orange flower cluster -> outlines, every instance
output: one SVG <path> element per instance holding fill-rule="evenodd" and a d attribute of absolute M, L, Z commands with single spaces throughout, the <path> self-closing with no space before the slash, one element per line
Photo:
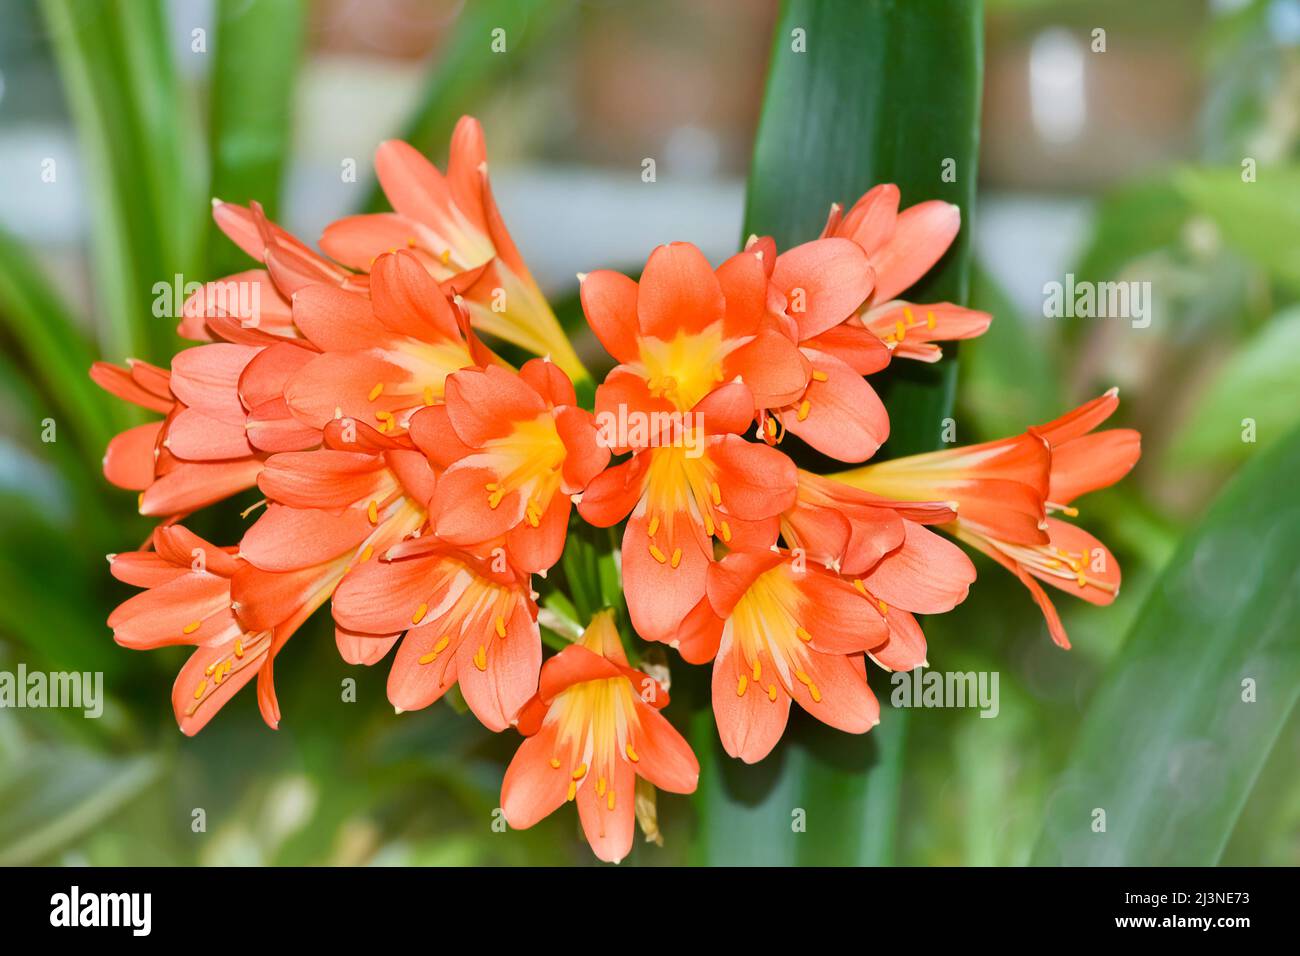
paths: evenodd
<path fill-rule="evenodd" d="M 144 549 L 110 557 L 113 575 L 143 589 L 109 616 L 116 640 L 126 647 L 194 646 L 172 690 L 181 731 L 193 735 L 254 675 L 261 714 L 272 728 L 281 720 L 272 678 L 276 653 L 314 611 L 330 602 L 339 652 L 349 663 L 376 664 L 395 647 L 388 698 L 402 712 L 427 707 L 456 685 L 475 718 L 494 732 L 514 727 L 527 738 L 504 776 L 502 808 L 512 826 L 526 827 L 573 800 L 596 855 L 617 861 L 631 849 L 636 783 L 677 793 L 695 789 L 699 763 L 663 714 L 665 687 L 630 664 L 611 611 L 598 613 L 575 642 L 543 662 L 537 588 L 562 555 L 573 513 L 599 528 L 623 524 L 621 570 L 630 623 L 643 640 L 669 643 L 690 663 L 712 662 L 713 713 L 725 751 L 750 763 L 766 756 L 784 733 L 792 701 L 825 724 L 860 734 L 880 720 L 865 661 L 904 671 L 926 663 L 926 642 L 915 615 L 945 612 L 963 600 L 976 573 L 968 557 L 934 527 L 1007 565 L 1042 604 L 1057 642 L 1066 639 L 1040 581 L 1100 604 L 1115 598 L 1120 573 L 1109 551 L 1083 531 L 1050 515 L 1074 516 L 1073 499 L 1122 478 L 1140 453 L 1136 432 L 1094 430 L 1118 404 L 1110 393 L 1053 422 L 1000 442 L 873 464 L 830 477 L 800 470 L 780 447 L 788 434 L 849 465 L 869 460 L 889 435 L 889 415 L 866 378 L 896 358 L 939 359 L 939 342 L 980 335 L 991 317 L 950 303 L 917 303 L 899 298 L 943 256 L 961 225 L 957 207 L 930 201 L 899 211 L 898 189 L 879 185 L 846 212 L 834 208 L 821 238 L 783 251 L 761 237 L 714 269 L 695 246 L 678 242 L 653 250 L 638 281 L 604 270 L 580 277 L 583 312 L 615 364 L 584 408 L 573 385 L 587 374 L 511 240 L 492 197 L 480 124 L 467 117 L 456 128 L 447 175 L 400 141 L 381 145 L 375 167 L 394 212 L 347 218 L 325 229 L 319 254 L 266 219 L 259 207 L 214 203 L 215 221 L 260 267 L 208 284 L 186 302 L 179 332 L 200 343 L 175 355 L 169 367 L 95 365 L 91 374 L 106 390 L 164 416 L 117 436 L 104 457 L 108 480 L 140 493 L 140 512 L 161 520 Z M 189 514 L 256 485 L 266 507 L 233 546 L 214 546 L 181 525 Z M 498 354 L 508 346 L 539 356 L 515 368 Z"/>

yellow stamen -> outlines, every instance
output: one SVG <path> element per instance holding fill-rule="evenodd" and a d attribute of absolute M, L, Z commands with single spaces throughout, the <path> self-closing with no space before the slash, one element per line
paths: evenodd
<path fill-rule="evenodd" d="M 412 616 L 411 621 L 413 625 L 419 624 L 424 618 L 428 609 L 427 603 L 420 603 Z"/>
<path fill-rule="evenodd" d="M 207 686 L 207 681 L 205 680 L 200 681 L 195 690 L 193 695 L 196 700 L 201 698 Z"/>
<path fill-rule="evenodd" d="M 886 615 L 888 612 L 888 605 L 882 599 L 877 599 L 879 610 L 882 615 Z"/>
<path fill-rule="evenodd" d="M 648 534 L 651 538 L 656 534 L 660 524 L 660 518 L 658 515 L 654 515 L 651 520 L 648 527 Z"/>
<path fill-rule="evenodd" d="M 371 500 L 368 504 L 367 509 L 367 515 L 370 523 L 374 525 L 378 523 L 378 504 L 375 500 Z"/>
<path fill-rule="evenodd" d="M 560 769 L 561 763 L 558 758 L 552 757 L 550 761 L 550 766 L 554 769 Z"/>
<path fill-rule="evenodd" d="M 606 778 L 602 776 L 597 780 L 596 791 L 598 796 L 604 796 L 607 788 Z"/>
<path fill-rule="evenodd" d="M 812 637 L 811 633 L 801 626 L 797 626 L 796 629 L 796 634 L 800 639 L 806 643 L 811 641 Z"/>
<path fill-rule="evenodd" d="M 741 675 L 739 678 L 736 692 L 738 697 L 743 697 L 747 689 L 748 684 L 748 680 L 745 675 Z"/>
<path fill-rule="evenodd" d="M 192 634 L 200 628 L 202 623 L 201 621 L 196 621 L 186 624 L 183 628 L 183 633 L 187 635 Z"/>
<path fill-rule="evenodd" d="M 811 677 L 801 670 L 795 672 L 796 679 L 801 683 L 808 687 L 811 683 Z"/>
<path fill-rule="evenodd" d="M 654 543 L 649 546 L 650 555 L 659 563 L 662 564 L 666 562 L 667 558 L 661 550 Z"/>
<path fill-rule="evenodd" d="M 769 437 L 775 437 L 777 430 L 776 422 L 774 418 L 768 416 L 765 421 L 767 433 Z"/>
<path fill-rule="evenodd" d="M 504 618 L 503 616 L 497 616 L 495 620 L 495 629 L 499 638 L 506 638 L 506 630 Z"/>
<path fill-rule="evenodd" d="M 716 482 L 711 482 L 710 489 L 711 497 L 714 505 L 717 506 L 721 505 L 721 493 L 719 484 Z"/>
<path fill-rule="evenodd" d="M 777 700 L 778 693 L 775 683 L 769 685 L 768 692 L 768 697 L 769 701 L 774 702 Z"/>
<path fill-rule="evenodd" d="M 572 773 L 572 779 L 576 781 L 581 779 L 587 774 L 587 764 L 581 763 Z"/>
<path fill-rule="evenodd" d="M 722 533 L 723 542 L 730 542 L 732 535 L 730 527 L 727 521 L 724 520 L 720 522 L 720 529 Z"/>
<path fill-rule="evenodd" d="M 676 548 L 672 555 L 670 566 L 674 569 L 679 567 L 682 557 L 682 548 Z"/>
<path fill-rule="evenodd" d="M 425 406 L 431 406 L 434 404 L 435 400 L 432 386 L 426 385 L 423 390 L 423 398 Z"/>
<path fill-rule="evenodd" d="M 902 321 L 897 321 L 895 335 L 897 341 L 901 343 L 905 339 L 906 330 Z"/>
<path fill-rule="evenodd" d="M 823 382 L 828 381 L 829 377 L 827 373 L 819 370 L 814 370 L 811 376 L 814 381 Z"/>
<path fill-rule="evenodd" d="M 629 760 L 635 763 L 639 761 L 639 756 L 633 748 L 630 742 L 625 745 L 625 751 Z"/>
<path fill-rule="evenodd" d="M 570 781 L 568 788 L 567 796 L 566 797 L 567 801 L 573 801 L 576 796 L 576 783 Z"/>
<path fill-rule="evenodd" d="M 481 672 L 486 670 L 487 663 L 486 660 L 486 650 L 484 646 L 480 645 L 473 659 L 475 665 Z"/>
<path fill-rule="evenodd" d="M 607 805 L 609 811 L 613 811 L 615 808 L 615 791 L 611 789 L 608 794 Z"/>
<path fill-rule="evenodd" d="M 237 639 L 234 647 L 234 651 L 236 658 L 242 658 L 244 654 L 244 649 L 242 639 Z"/>
<path fill-rule="evenodd" d="M 372 555 L 374 550 L 372 545 L 367 544 L 360 557 L 360 562 L 363 563 L 369 560 Z"/>
<path fill-rule="evenodd" d="M 373 386 L 368 395 L 368 400 L 372 402 L 374 401 L 382 394 L 384 387 L 383 383 L 378 383 Z"/>
<path fill-rule="evenodd" d="M 931 330 L 935 329 L 937 324 L 935 315 L 932 310 L 927 310 L 927 328 Z"/>
<path fill-rule="evenodd" d="M 809 417 L 811 406 L 810 400 L 805 399 L 800 405 L 797 412 L 797 417 L 798 421 L 804 421 Z"/>
<path fill-rule="evenodd" d="M 756 683 L 760 681 L 762 672 L 761 659 L 756 657 L 753 662 L 752 671 L 753 679 Z"/>
<path fill-rule="evenodd" d="M 819 703 L 823 697 L 815 684 L 809 683 L 808 685 L 810 696 L 815 703 Z"/>

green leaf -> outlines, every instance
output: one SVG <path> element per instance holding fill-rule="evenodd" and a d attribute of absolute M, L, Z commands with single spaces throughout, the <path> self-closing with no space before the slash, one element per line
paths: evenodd
<path fill-rule="evenodd" d="M 166 25 L 159 0 L 41 0 L 66 98 L 77 129 L 93 224 L 92 240 L 102 353 L 116 359 L 134 357 L 160 361 L 171 354 L 177 341 L 173 318 L 154 318 L 154 283 L 170 282 L 193 266 L 197 240 L 198 209 L 192 146 L 197 137 L 185 134 L 186 118 L 192 111 L 183 105 L 173 64 L 165 43 Z"/>
<path fill-rule="evenodd" d="M 961 405 L 974 421 L 973 435 L 959 429 L 958 438 L 963 442 L 994 439 L 1019 433 L 1029 424 L 1049 421 L 1058 415 L 1063 403 L 1060 394 L 1060 376 L 1053 361 L 1053 354 L 1040 329 L 1025 321 L 1006 293 L 977 262 L 973 272 L 969 305 L 994 315 L 994 320 L 984 335 L 962 345 L 959 365 L 962 383 Z"/>
<path fill-rule="evenodd" d="M 779 17 L 747 196 L 745 233 L 771 234 L 781 248 L 817 237 L 832 203 L 850 204 L 877 182 L 897 182 L 905 206 L 936 197 L 958 204 L 965 227 L 938 267 L 909 294 L 919 301 L 965 301 L 976 171 L 982 68 L 982 4 L 950 0 L 922 4 L 880 0 L 786 0 Z M 786 744 L 765 761 L 751 768 L 725 760 L 711 724 L 697 724 L 693 738 L 703 764 L 699 796 L 703 861 L 886 864 L 893 859 L 906 726 L 905 713 L 885 708 L 880 725 L 863 738 L 846 735 L 795 718 Z M 956 365 L 950 356 L 935 366 L 900 362 L 884 380 L 891 421 L 890 453 L 903 454 L 932 449 L 940 440 L 943 419 L 951 414 Z M 798 832 L 792 813 L 806 810 L 805 831 Z M 954 161 L 955 182 L 943 181 L 946 160 Z"/>
<path fill-rule="evenodd" d="M 210 130 L 212 195 L 241 205 L 256 199 L 272 220 L 278 217 L 281 181 L 290 140 L 294 84 L 302 52 L 306 22 L 305 4 L 300 0 L 223 0 L 219 3 L 212 80 Z M 210 223 L 208 236 L 209 276 L 227 275 L 246 267 L 247 258 Z"/>
<path fill-rule="evenodd" d="M 1261 771 L 1300 694 L 1300 576 L 1300 512 L 1294 506 L 1293 477 L 1300 472 L 1300 430 L 1248 464 L 1184 541 L 1153 589 L 1121 651 L 1087 709 L 1068 765 L 1056 784 L 1033 860 L 1036 864 L 1196 866 L 1214 865 L 1219 859 Z M 1104 809 L 1106 832 L 1093 832 L 1094 814 Z M 1245 700 L 1248 679 L 1256 696 Z"/>
<path fill-rule="evenodd" d="M 1236 350 L 1201 395 L 1170 449 L 1170 460 L 1176 467 L 1240 461 L 1285 436 L 1300 420 L 1300 308 L 1292 308 L 1279 315 Z M 1246 419 L 1254 422 L 1255 444 L 1243 440 Z"/>
<path fill-rule="evenodd" d="M 41 860 L 99 825 L 158 778 L 161 763 L 152 756 L 114 757 L 65 746 L 28 749 L 18 760 L 0 766 L 0 800 L 6 808 L 0 820 L 0 866 L 28 865 Z"/>
<path fill-rule="evenodd" d="M 114 415 L 115 403 L 88 378 L 88 370 L 96 354 L 58 295 L 51 289 L 38 268 L 13 238 L 0 231 L 0 327 L 26 365 L 26 381 L 47 403 L 47 413 L 55 416 L 58 427 L 77 437 L 86 462 L 98 465 L 105 446 L 116 430 Z M 39 421 L 32 421 L 33 434 L 39 433 Z"/>
<path fill-rule="evenodd" d="M 1293 291 L 1300 290 L 1300 249 L 1294 239 L 1300 232 L 1300 167 L 1262 167 L 1257 172 L 1257 181 L 1243 182 L 1241 169 L 1187 169 L 1178 174 L 1176 181 L 1179 191 L 1195 209 L 1212 219 L 1226 243 L 1266 269 Z"/>

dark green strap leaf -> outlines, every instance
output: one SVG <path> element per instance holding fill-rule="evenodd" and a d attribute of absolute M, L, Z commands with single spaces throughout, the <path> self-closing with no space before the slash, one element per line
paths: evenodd
<path fill-rule="evenodd" d="M 1104 865 L 1211 865 L 1217 863 L 1263 766 L 1300 693 L 1300 566 L 1297 562 L 1300 510 L 1295 507 L 1293 482 L 1300 469 L 1300 434 L 1298 430 L 1246 466 L 1186 539 L 1153 589 L 1122 649 L 1088 708 L 1069 762 L 1047 806 L 1045 824 L 1032 861 L 1037 864 Z"/>
<path fill-rule="evenodd" d="M 851 204 L 873 184 L 898 183 L 904 206 L 938 197 L 961 206 L 963 230 L 943 261 L 913 292 L 918 301 L 965 300 L 968 275 L 970 224 L 975 189 L 982 68 L 982 5 L 972 0 L 786 0 L 778 22 L 747 198 L 745 234 L 772 234 L 781 249 L 818 236 L 832 203 Z M 698 721 L 692 738 L 703 767 L 697 803 L 701 814 L 702 863 L 755 863 L 884 864 L 893 860 L 907 714 L 885 707 L 881 724 L 864 737 L 846 736 L 795 716 L 788 741 L 763 763 L 749 768 L 725 758 L 711 722 Z M 951 356 L 935 366 L 902 363 L 881 380 L 891 416 L 890 454 L 903 454 L 932 449 L 940 440 L 942 419 L 951 414 L 956 364 Z M 956 181 L 945 181 L 945 167 Z"/>

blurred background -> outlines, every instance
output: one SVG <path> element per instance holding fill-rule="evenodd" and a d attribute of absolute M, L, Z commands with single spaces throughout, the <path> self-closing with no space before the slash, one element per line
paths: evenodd
<path fill-rule="evenodd" d="M 572 812 L 561 812 L 527 833 L 496 834 L 489 824 L 515 738 L 495 737 L 447 704 L 395 718 L 384 698 L 385 667 L 357 670 L 340 662 L 323 619 L 291 641 L 276 667 L 284 720 L 278 733 L 262 726 L 251 693 L 241 694 L 193 741 L 177 733 L 167 694 L 185 649 L 139 654 L 115 647 L 103 619 L 130 590 L 112 583 L 101 555 L 136 547 L 150 527 L 96 470 L 106 437 L 137 418 L 85 379 L 91 359 L 166 358 L 177 345 L 172 319 L 151 317 L 154 281 L 202 280 L 245 268 L 240 253 L 210 229 L 207 198 L 260 199 L 283 225 L 311 242 L 329 220 L 376 204 L 370 162 L 377 142 L 401 134 L 441 162 L 455 117 L 470 111 L 484 120 L 499 205 L 527 261 L 567 322 L 574 318 L 575 273 L 603 267 L 635 271 L 653 244 L 689 239 L 717 261 L 738 247 L 747 174 L 777 6 L 760 0 L 539 2 L 360 0 L 127 3 L 99 24 L 100 3 L 6 1 L 0 8 L 0 329 L 0 669 L 102 670 L 108 699 L 100 721 L 62 710 L 0 710 L 0 862 L 96 864 L 591 863 Z M 926 627 L 936 668 L 1000 671 L 1001 715 L 990 721 L 969 710 L 917 711 L 910 720 L 893 863 L 1014 865 L 1029 861 L 1082 711 L 1178 541 L 1244 460 L 1300 421 L 1300 0 L 987 0 L 978 208 L 963 220 L 975 238 L 971 304 L 996 315 L 989 335 L 960 349 L 958 439 L 964 443 L 1015 433 L 1118 384 L 1122 423 L 1142 429 L 1145 455 L 1130 480 L 1084 502 L 1082 522 L 1115 549 L 1126 574 L 1122 598 L 1105 610 L 1059 600 L 1075 649 L 1056 649 L 1022 586 L 986 563 L 967 603 Z M 1291 715 L 1267 760 L 1221 856 L 1225 863 L 1300 864 L 1300 727 Z M 1044 284 L 1075 279 L 1152 281 L 1156 297 L 1149 329 L 1116 319 L 1044 319 Z M 638 846 L 631 864 L 711 862 L 693 799 L 660 797 L 664 847 Z M 1248 158 L 1261 170 L 1248 203 L 1224 199 Z M 506 55 L 491 55 L 484 36 L 510 7 Z M 231 511 L 192 524 L 226 542 Z M 572 324 L 592 371 L 602 372 L 600 351 Z M 1242 443 L 1240 419 L 1256 419 L 1258 443 Z M 340 702 L 341 681 L 356 678 L 358 703 Z M 45 418 L 57 421 L 58 441 L 41 441 Z M 643 159 L 656 161 L 655 184 L 642 182 Z M 782 862 L 756 848 L 748 861 Z"/>

